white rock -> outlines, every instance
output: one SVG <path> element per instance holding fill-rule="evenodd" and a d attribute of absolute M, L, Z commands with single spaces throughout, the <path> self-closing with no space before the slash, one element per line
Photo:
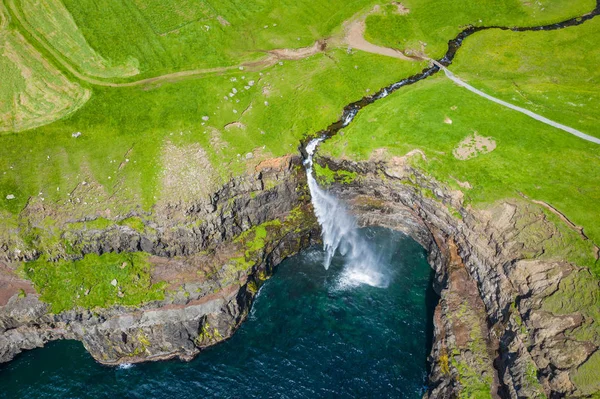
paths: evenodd
<path fill-rule="evenodd" d="M 72 133 L 72 137 L 75 138 L 76 138 L 80 137 L 82 133 L 80 132 L 75 132 L 77 133 Z"/>
<path fill-rule="evenodd" d="M 114 279 L 111 281 L 111 285 L 116 287 L 118 284 L 118 283 L 117 279 Z"/>
<path fill-rule="evenodd" d="M 202 119 L 204 121 L 208 121 L 209 119 L 209 117 L 207 116 L 203 116 Z"/>
<path fill-rule="evenodd" d="M 12 194 L 10 194 L 6 196 L 6 199 L 9 200 L 15 199 L 15 196 Z"/>

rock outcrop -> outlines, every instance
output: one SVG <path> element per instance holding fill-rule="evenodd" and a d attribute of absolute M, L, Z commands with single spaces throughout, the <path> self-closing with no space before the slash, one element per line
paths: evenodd
<path fill-rule="evenodd" d="M 343 170 L 358 173 L 352 182 L 334 183 L 328 189 L 349 204 L 364 224 L 376 224 L 405 231 L 430 250 L 430 263 L 436 272 L 435 287 L 441 298 L 434 315 L 435 339 L 431 355 L 430 398 L 449 398 L 481 394 L 485 396 L 518 398 L 551 397 L 582 397 L 598 391 L 593 382 L 600 380 L 600 371 L 594 368 L 600 340 L 596 327 L 597 307 L 600 290 L 597 279 L 585 268 L 581 268 L 566 259 L 578 256 L 575 249 L 569 247 L 569 238 L 579 236 L 567 226 L 557 225 L 540 206 L 521 198 L 507 199 L 482 209 L 475 209 L 463 202 L 463 192 L 450 190 L 411 165 L 410 158 L 421 154 L 415 153 L 403 158 L 393 158 L 386 162 L 355 163 L 322 158 L 317 160 L 333 171 Z M 583 288 L 588 292 L 574 296 L 574 292 Z"/>
<path fill-rule="evenodd" d="M 304 175 L 298 158 L 286 157 L 263 167 L 255 174 L 234 179 L 208 198 L 193 204 L 179 204 L 158 209 L 148 228 L 142 232 L 126 226 L 113 225 L 105 229 L 66 231 L 62 235 L 80 251 L 79 255 L 70 255 L 59 250 L 55 252 L 68 258 L 94 253 L 143 251 L 152 255 L 150 262 L 154 264 L 153 277 L 170 283 L 164 300 L 133 307 L 116 306 L 105 309 L 74 309 L 52 315 L 50 306 L 40 301 L 36 294 L 15 289 L 28 282 L 17 277 L 15 272 L 11 277 L 12 287 L 13 295 L 0 305 L 0 362 L 9 361 L 21 351 L 43 346 L 47 342 L 58 339 L 79 339 L 96 360 L 106 364 L 128 363 L 172 358 L 191 359 L 202 349 L 230 337 L 247 315 L 254 296 L 261 285 L 283 259 L 310 245 L 318 236 L 317 223 L 302 191 Z M 265 229 L 267 235 L 259 247 L 247 249 L 240 235 L 275 219 L 278 223 Z M 7 251 L 2 254 L 3 270 L 14 270 L 20 255 L 37 253 L 33 251 Z"/>
<path fill-rule="evenodd" d="M 570 226 L 557 224 L 540 205 L 523 198 L 507 199 L 484 208 L 465 204 L 462 192 L 446 188 L 413 166 L 410 157 L 422 155 L 415 151 L 403 158 L 359 163 L 320 158 L 316 161 L 334 171 L 350 171 L 327 188 L 347 203 L 363 225 L 377 225 L 399 230 L 413 237 L 429 251 L 429 260 L 436 273 L 434 285 L 441 298 L 434 315 L 435 337 L 431 354 L 428 398 L 453 398 L 462 395 L 520 398 L 551 397 L 583 397 L 600 390 L 597 367 L 600 342 L 597 308 L 600 292 L 597 280 L 587 270 L 571 262 Z M 306 182 L 299 158 L 291 157 L 265 163 L 259 172 L 232 180 L 209 197 L 194 203 L 162 205 L 144 219 L 148 222 L 143 232 L 126 226 L 65 231 L 64 236 L 79 252 L 76 256 L 56 250 L 57 257 L 72 257 L 90 253 L 145 251 L 152 255 L 155 277 L 171 283 L 165 300 L 132 307 L 117 306 L 92 310 L 74 309 L 54 315 L 25 282 L 12 275 L 13 296 L 0 306 L 0 361 L 8 361 L 21 351 L 44 345 L 48 340 L 79 339 L 97 360 L 107 364 L 175 358 L 190 359 L 203 348 L 230 337 L 246 316 L 257 289 L 281 260 L 318 240 L 318 228 L 308 201 Z M 9 249 L 0 254 L 5 270 L 14 270 L 16 261 L 38 257 L 35 248 L 17 254 Z M 281 221 L 268 228 L 258 248 L 244 247 L 244 234 L 273 220 Z M 469 184 L 462 181 L 459 186 L 468 191 Z"/>

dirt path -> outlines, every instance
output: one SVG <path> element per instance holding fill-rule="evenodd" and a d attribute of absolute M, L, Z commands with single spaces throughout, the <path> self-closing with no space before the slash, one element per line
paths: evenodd
<path fill-rule="evenodd" d="M 427 59 L 419 54 L 411 55 L 407 55 L 401 50 L 376 45 L 367 41 L 364 36 L 366 29 L 366 19 L 369 15 L 380 11 L 380 6 L 375 6 L 372 10 L 357 14 L 344 23 L 344 37 L 340 40 L 333 39 L 332 44 L 349 46 L 351 48 L 356 49 L 370 53 L 391 57 L 408 61 L 422 61 Z M 393 3 L 398 6 L 398 14 L 405 15 L 410 11 L 399 3 Z"/>
<path fill-rule="evenodd" d="M 311 56 L 324 51 L 327 47 L 328 41 L 324 39 L 315 42 L 312 46 L 308 47 L 292 49 L 277 49 L 269 51 L 269 54 L 279 60 L 300 60 Z"/>
<path fill-rule="evenodd" d="M 460 86 L 488 100 L 508 108 L 524 114 L 534 119 L 583 139 L 596 144 L 600 144 L 600 139 L 586 134 L 568 126 L 560 124 L 533 112 L 523 108 L 514 105 L 489 95 L 477 89 L 463 81 L 442 65 L 436 61 L 432 60 L 433 63 L 442 69 L 447 77 Z"/>
<path fill-rule="evenodd" d="M 327 40 L 319 40 L 309 47 L 294 49 L 277 49 L 266 52 L 267 56 L 259 60 L 230 66 L 198 69 L 176 72 L 131 82 L 118 83 L 100 80 L 82 73 L 72 66 L 68 60 L 64 59 L 62 55 L 51 46 L 45 42 L 29 24 L 20 13 L 13 0 L 8 0 L 7 3 L 10 12 L 27 33 L 33 37 L 37 43 L 47 51 L 67 70 L 76 77 L 81 80 L 97 86 L 114 87 L 129 87 L 157 83 L 176 81 L 190 77 L 197 76 L 216 74 L 234 70 L 245 69 L 252 71 L 258 70 L 272 66 L 281 60 L 299 60 L 324 51 L 327 46 Z"/>
<path fill-rule="evenodd" d="M 20 13 L 13 0 L 8 0 L 6 4 L 10 12 L 25 31 L 34 38 L 36 42 L 52 55 L 63 67 L 76 77 L 81 80 L 94 85 L 108 87 L 128 87 L 181 80 L 190 77 L 217 74 L 234 70 L 245 69 L 255 71 L 272 66 L 281 60 L 300 60 L 325 51 L 328 45 L 346 45 L 359 50 L 375 54 L 411 61 L 421 61 L 423 58 L 406 56 L 401 51 L 372 44 L 364 38 L 366 15 L 353 19 L 345 23 L 344 35 L 343 39 L 327 39 L 319 40 L 309 47 L 293 49 L 278 49 L 266 51 L 267 56 L 259 60 L 230 66 L 198 69 L 176 72 L 130 82 L 119 83 L 102 80 L 87 75 L 79 71 L 57 51 L 53 47 L 46 43 L 28 23 Z"/>
<path fill-rule="evenodd" d="M 417 57 L 409 57 L 399 50 L 380 46 L 370 43 L 364 38 L 365 30 L 366 30 L 365 17 L 352 22 L 347 25 L 344 39 L 344 43 L 352 48 L 371 53 L 400 59 L 408 61 L 420 61 L 421 59 Z"/>

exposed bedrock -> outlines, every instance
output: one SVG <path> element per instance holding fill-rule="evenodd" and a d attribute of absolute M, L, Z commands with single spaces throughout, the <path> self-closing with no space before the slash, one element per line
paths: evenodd
<path fill-rule="evenodd" d="M 308 246 L 318 238 L 317 225 L 304 190 L 305 178 L 299 157 L 284 157 L 253 174 L 234 179 L 208 198 L 192 204 L 175 204 L 156 208 L 155 214 L 148 216 L 150 228 L 143 233 L 129 227 L 116 225 L 103 230 L 68 230 L 63 233 L 74 246 L 81 249 L 81 255 L 92 253 L 144 251 L 152 255 L 149 259 L 154 266 L 152 278 L 170 283 L 164 300 L 133 307 L 116 306 L 106 309 L 74 309 L 52 315 L 49 306 L 40 301 L 27 282 L 16 277 L 14 251 L 4 251 L 0 278 L 0 291 L 23 286 L 30 288 L 25 291 L 17 291 L 4 303 L 0 303 L 0 362 L 10 361 L 21 351 L 43 346 L 47 342 L 58 339 L 79 339 L 96 360 L 106 364 L 126 363 L 173 358 L 190 359 L 202 349 L 230 337 L 247 315 L 254 296 L 261 285 L 273 272 L 274 267 L 287 257 Z M 265 228 L 266 236 L 259 246 L 248 249 L 240 234 L 272 220 L 278 222 Z M 65 257 L 73 256 L 54 251 Z"/>
<path fill-rule="evenodd" d="M 600 299 L 597 280 L 584 268 L 548 255 L 550 246 L 559 245 L 565 232 L 547 217 L 540 206 L 521 198 L 502 201 L 483 208 L 464 205 L 462 193 L 445 187 L 412 166 L 411 157 L 421 155 L 417 152 L 404 157 L 374 162 L 354 163 L 319 157 L 315 161 L 335 172 L 341 169 L 356 173 L 356 178 L 332 183 L 327 189 L 346 202 L 361 224 L 393 228 L 412 236 L 429 251 L 429 261 L 435 271 L 435 288 L 441 297 L 434 314 L 435 337 L 431 354 L 430 398 L 452 398 L 464 394 L 493 393 L 495 397 L 529 398 L 534 397 L 583 397 L 599 390 L 593 362 L 598 362 L 600 340 L 593 317 L 581 309 Z M 104 230 L 68 231 L 69 239 L 84 253 L 144 251 L 150 253 L 159 275 L 172 284 L 165 299 L 133 308 L 118 306 L 100 310 L 69 310 L 56 315 L 34 294 L 14 295 L 0 307 L 0 361 L 8 361 L 21 351 L 38 347 L 54 339 L 79 339 L 98 361 L 109 364 L 173 358 L 191 359 L 204 348 L 230 337 L 245 318 L 257 290 L 281 260 L 318 241 L 318 228 L 310 206 L 305 178 L 299 157 L 287 157 L 256 173 L 234 179 L 212 195 L 196 203 L 157 206 L 144 233 L 125 226 L 114 226 Z M 240 234 L 273 219 L 283 221 L 275 228 L 269 227 L 263 245 L 250 251 L 238 247 Z M 3 253 L 5 271 L 14 269 L 15 260 L 10 250 Z M 564 300 L 583 285 L 587 294 L 572 303 Z M 241 255 L 246 257 L 242 265 L 231 261 Z"/>
<path fill-rule="evenodd" d="M 429 250 L 429 260 L 436 273 L 435 287 L 441 298 L 434 315 L 435 338 L 431 355 L 430 398 L 454 398 L 461 392 L 467 396 L 492 392 L 495 397 L 529 398 L 536 397 L 583 397 L 599 390 L 600 370 L 592 371 L 600 342 L 594 321 L 584 308 L 597 306 L 599 290 L 597 279 L 587 269 L 545 254 L 551 246 L 558 246 L 564 239 L 564 232 L 546 216 L 540 207 L 523 199 L 508 199 L 478 210 L 463 204 L 463 193 L 445 187 L 412 166 L 409 158 L 422 155 L 417 152 L 402 158 L 397 157 L 387 161 L 356 163 L 320 157 L 316 160 L 334 172 L 342 170 L 358 173 L 351 182 L 333 183 L 328 189 L 347 203 L 363 224 L 376 224 L 403 231 L 412 236 Z M 571 297 L 580 284 L 590 291 L 584 299 Z"/>

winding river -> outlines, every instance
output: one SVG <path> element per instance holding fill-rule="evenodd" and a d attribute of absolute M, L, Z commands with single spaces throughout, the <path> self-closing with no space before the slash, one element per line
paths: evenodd
<path fill-rule="evenodd" d="M 580 25 L 592 19 L 600 14 L 600 0 L 597 0 L 596 7 L 590 12 L 582 16 L 572 18 L 558 23 L 546 25 L 529 27 L 506 27 L 498 26 L 476 27 L 471 26 L 463 30 L 453 39 L 448 42 L 448 49 L 444 57 L 435 61 L 431 66 L 424 69 L 419 73 L 403 79 L 381 89 L 373 95 L 366 96 L 359 100 L 349 104 L 344 108 L 340 119 L 330 125 L 325 129 L 305 139 L 302 144 L 301 151 L 306 159 L 307 154 L 305 148 L 312 139 L 321 137 L 326 138 L 332 137 L 342 129 L 351 123 L 361 109 L 383 98 L 405 86 L 409 86 L 436 74 L 441 70 L 440 66 L 447 67 L 451 65 L 458 51 L 461 47 L 465 39 L 474 34 L 481 31 L 496 29 L 516 32 L 537 31 L 552 31 Z"/>
<path fill-rule="evenodd" d="M 433 309 L 437 298 L 431 288 L 431 272 L 423 249 L 409 237 L 384 229 L 371 228 L 359 230 L 361 237 L 383 255 L 379 259 L 388 279 L 385 289 L 345 278 L 344 261 L 337 253 L 328 264 L 328 271 L 323 266 L 324 251 L 313 247 L 283 262 L 275 276 L 262 287 L 249 318 L 230 340 L 207 350 L 189 364 L 176 361 L 141 364 L 129 367 L 109 368 L 95 362 L 80 343 L 69 341 L 55 342 L 42 349 L 26 352 L 10 363 L 0 365 L 0 398 L 44 398 L 71 397 L 82 398 L 217 397 L 221 398 L 260 397 L 300 398 L 329 397 L 343 398 L 370 397 L 419 398 L 424 392 L 427 374 L 427 357 L 431 343 Z M 351 123 L 360 110 L 395 91 L 429 77 L 440 71 L 440 66 L 434 64 L 417 74 L 390 85 L 345 107 L 339 120 L 303 143 L 302 152 L 307 156 L 306 145 L 316 136 L 325 139 Z M 447 54 L 436 62 L 445 67 L 449 66 L 466 38 L 481 30 L 543 31 L 560 29 L 581 24 L 600 14 L 600 0 L 590 14 L 551 25 L 521 28 L 491 27 L 469 27 L 449 41 Z"/>

